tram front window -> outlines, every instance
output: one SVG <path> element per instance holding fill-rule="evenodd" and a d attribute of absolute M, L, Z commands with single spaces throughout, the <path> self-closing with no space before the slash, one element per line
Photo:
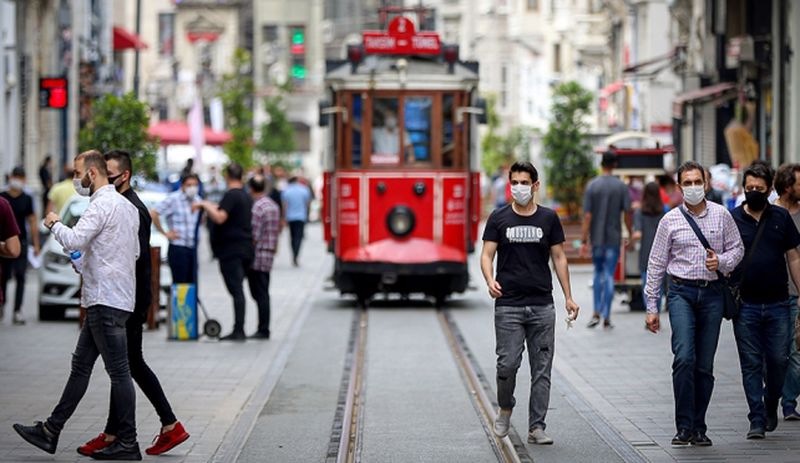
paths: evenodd
<path fill-rule="evenodd" d="M 397 116 L 398 98 L 378 98 L 373 106 L 373 123 L 372 138 L 373 152 L 371 158 L 371 163 L 377 165 L 390 165 L 399 163 L 401 154 L 401 128 Z M 403 132 L 403 147 L 402 154 L 406 160 L 413 159 L 413 146 L 407 132 Z"/>
<path fill-rule="evenodd" d="M 411 144 L 411 152 L 406 159 L 406 163 L 419 162 L 426 163 L 431 161 L 431 119 L 432 97 L 408 97 L 404 99 L 404 123 L 407 143 Z"/>

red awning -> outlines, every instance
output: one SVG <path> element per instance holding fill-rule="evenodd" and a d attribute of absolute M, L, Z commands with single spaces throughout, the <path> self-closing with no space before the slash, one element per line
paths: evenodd
<path fill-rule="evenodd" d="M 608 98 L 612 95 L 623 89 L 625 85 L 624 81 L 620 80 L 609 84 L 602 88 L 599 93 L 599 103 L 600 111 L 603 112 L 608 108 Z"/>
<path fill-rule="evenodd" d="M 682 119 L 684 105 L 688 103 L 692 104 L 709 102 L 710 101 L 717 103 L 732 99 L 737 96 L 737 84 L 733 82 L 724 82 L 709 86 L 704 87 L 677 95 L 673 101 L 673 117 L 677 119 Z"/>
<path fill-rule="evenodd" d="M 183 144 L 190 144 L 190 133 L 188 124 L 183 121 L 162 121 L 152 125 L 148 129 L 148 134 L 159 139 L 161 146 Z M 205 145 L 222 145 L 232 139 L 231 134 L 226 131 L 215 131 L 206 126 L 204 130 Z"/>
<path fill-rule="evenodd" d="M 114 51 L 118 51 L 130 49 L 144 49 L 148 47 L 140 38 L 139 36 L 122 28 L 123 27 L 113 26 L 113 47 Z"/>

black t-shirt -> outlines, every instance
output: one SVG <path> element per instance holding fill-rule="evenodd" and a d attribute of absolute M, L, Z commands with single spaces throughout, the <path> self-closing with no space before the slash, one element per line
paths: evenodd
<path fill-rule="evenodd" d="M 552 303 L 552 277 L 549 265 L 550 255 L 550 247 L 564 242 L 565 238 L 562 226 L 556 213 L 551 209 L 539 206 L 534 214 L 530 216 L 517 215 L 510 204 L 494 210 L 487 221 L 483 236 L 484 241 L 498 242 L 497 257 L 496 280 L 500 284 L 503 295 L 496 299 L 496 306 L 516 306 L 543 305 Z"/>
<path fill-rule="evenodd" d="M 784 208 L 768 205 L 761 218 L 765 227 L 757 247 L 750 258 L 747 269 L 742 267 L 751 249 L 757 230 L 758 222 L 744 211 L 743 205 L 734 209 L 731 213 L 740 232 L 745 248 L 745 256 L 734 271 L 734 281 L 741 281 L 740 294 L 744 302 L 758 304 L 769 304 L 785 301 L 789 298 L 788 287 L 788 275 L 786 267 L 785 255 L 787 251 L 800 245 L 800 235 L 789 213 Z"/>
<path fill-rule="evenodd" d="M 242 188 L 233 188 L 226 192 L 219 204 L 219 208 L 225 210 L 228 216 L 227 220 L 221 224 L 215 224 L 212 230 L 212 249 L 215 255 L 221 260 L 234 257 L 253 259 L 254 250 L 252 241 L 251 218 L 252 199 Z"/>
<path fill-rule="evenodd" d="M 137 322 L 144 322 L 147 312 L 152 300 L 151 281 L 152 270 L 151 269 L 150 242 L 152 220 L 147 208 L 131 188 L 120 194 L 136 207 L 139 213 L 139 223 L 138 236 L 140 248 L 140 255 L 136 262 L 135 272 L 136 276 L 136 286 L 134 314 L 138 315 Z M 162 249 L 161 252 L 166 252 L 166 249 Z"/>
<path fill-rule="evenodd" d="M 34 214 L 33 200 L 29 195 L 23 192 L 18 197 L 14 197 L 7 191 L 0 192 L 0 196 L 4 197 L 10 204 L 20 231 L 19 238 L 21 242 L 27 242 L 27 217 Z M 24 248 L 22 252 L 28 252 Z"/>

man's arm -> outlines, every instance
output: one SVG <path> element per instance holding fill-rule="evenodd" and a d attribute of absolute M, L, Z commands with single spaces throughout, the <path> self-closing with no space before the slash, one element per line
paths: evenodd
<path fill-rule="evenodd" d="M 717 255 L 719 260 L 718 269 L 722 274 L 728 274 L 732 272 L 743 258 L 744 254 L 744 247 L 739 230 L 733 218 L 729 212 L 725 211 L 723 221 L 723 252 Z"/>
<path fill-rule="evenodd" d="M 34 255 L 38 256 L 40 252 L 41 247 L 40 246 L 39 225 L 35 214 L 30 214 L 27 218 L 32 239 L 32 243 L 34 250 Z"/>
<path fill-rule="evenodd" d="M 589 235 L 591 226 L 592 216 L 591 212 L 585 212 L 581 228 L 581 246 L 580 253 L 583 258 L 588 254 L 589 244 Z"/>
<path fill-rule="evenodd" d="M 82 250 L 86 248 L 91 241 L 99 232 L 103 224 L 103 218 L 100 211 L 94 208 L 91 203 L 73 229 L 62 224 L 56 214 L 50 213 L 45 219 L 45 223 L 51 222 L 50 230 L 53 236 L 63 247 L 69 250 Z"/>
<path fill-rule="evenodd" d="M 573 320 L 577 319 L 579 307 L 572 298 L 567 256 L 564 250 L 564 242 L 550 247 L 552 261 L 554 265 L 557 277 L 562 289 L 566 302 L 566 309 L 570 318 Z"/>
<path fill-rule="evenodd" d="M 21 246 L 18 234 L 13 236 L 9 237 L 4 241 L 0 241 L 0 257 L 15 258 L 19 256 L 21 250 Z"/>
<path fill-rule="evenodd" d="M 203 209 L 207 214 L 208 218 L 215 224 L 220 225 L 226 222 L 228 218 L 228 213 L 224 209 L 220 208 L 218 204 L 205 200 L 197 202 L 192 206 L 193 210 L 198 209 L 198 207 Z"/>
<path fill-rule="evenodd" d="M 158 231 L 166 237 L 169 241 L 173 241 L 179 237 L 177 231 L 173 230 L 166 231 L 163 227 L 160 218 L 160 214 L 157 209 L 152 209 L 149 211 L 152 222 L 156 229 Z"/>
<path fill-rule="evenodd" d="M 497 242 L 484 240 L 481 255 L 481 270 L 488 287 L 489 293 L 492 298 L 496 298 L 502 296 L 502 289 L 499 283 L 495 280 L 494 275 L 493 262 L 497 250 L 498 244 Z"/>
<path fill-rule="evenodd" d="M 786 259 L 788 266 L 791 278 L 796 287 L 800 288 L 800 252 L 797 248 L 793 248 L 786 252 Z"/>

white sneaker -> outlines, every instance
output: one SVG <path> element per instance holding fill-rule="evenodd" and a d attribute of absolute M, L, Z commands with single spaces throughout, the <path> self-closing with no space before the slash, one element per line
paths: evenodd
<path fill-rule="evenodd" d="M 498 437 L 503 438 L 507 436 L 509 431 L 510 425 L 510 417 L 512 413 L 512 410 L 506 410 L 501 408 L 498 413 L 495 421 L 493 430 L 495 435 Z"/>
<path fill-rule="evenodd" d="M 14 312 L 13 317 L 13 324 L 19 325 L 23 325 L 25 324 L 25 320 L 19 312 Z"/>
<path fill-rule="evenodd" d="M 549 445 L 553 444 L 554 440 L 546 434 L 543 429 L 539 428 L 535 428 L 529 432 L 528 437 L 528 443 L 532 444 L 543 445 Z"/>

